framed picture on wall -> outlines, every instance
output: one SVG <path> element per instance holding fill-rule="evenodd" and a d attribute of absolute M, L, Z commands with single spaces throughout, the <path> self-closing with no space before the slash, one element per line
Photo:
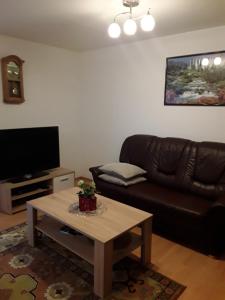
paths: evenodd
<path fill-rule="evenodd" d="M 167 58 L 166 71 L 164 105 L 170 105 L 215 106 L 225 106 L 225 51 L 221 51 L 219 52 L 214 52 Z"/>

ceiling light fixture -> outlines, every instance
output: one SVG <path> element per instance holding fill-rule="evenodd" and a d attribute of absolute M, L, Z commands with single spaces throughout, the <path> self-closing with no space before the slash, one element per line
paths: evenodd
<path fill-rule="evenodd" d="M 120 13 L 115 16 L 114 19 L 113 23 L 111 23 L 108 29 L 108 33 L 111 38 L 119 38 L 121 34 L 121 28 L 119 24 L 119 18 L 123 15 L 129 15 L 128 19 L 124 22 L 123 26 L 123 30 L 126 35 L 131 36 L 135 34 L 137 30 L 137 25 L 136 21 L 140 20 L 140 25 L 142 30 L 146 32 L 152 31 L 154 29 L 155 25 L 155 20 L 151 14 L 150 13 L 150 9 L 148 10 L 146 15 L 139 17 L 134 17 L 133 14 L 133 8 L 139 5 L 139 0 L 123 0 L 123 4 L 125 7 L 129 7 L 129 11 Z"/>

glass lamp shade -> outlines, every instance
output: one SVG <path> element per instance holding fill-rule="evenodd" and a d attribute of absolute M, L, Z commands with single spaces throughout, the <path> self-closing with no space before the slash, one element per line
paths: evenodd
<path fill-rule="evenodd" d="M 155 20 L 152 15 L 148 14 L 144 16 L 141 20 L 141 26 L 142 30 L 148 32 L 148 31 L 152 31 L 154 29 L 155 25 Z"/>
<path fill-rule="evenodd" d="M 126 20 L 123 26 L 124 33 L 127 35 L 133 35 L 135 34 L 137 30 L 137 26 L 136 22 L 132 19 L 127 19 L 129 20 Z"/>
<path fill-rule="evenodd" d="M 120 24 L 113 22 L 115 23 L 110 24 L 110 26 L 108 28 L 108 33 L 111 38 L 119 38 L 119 37 L 121 33 L 121 29 L 119 25 Z"/>

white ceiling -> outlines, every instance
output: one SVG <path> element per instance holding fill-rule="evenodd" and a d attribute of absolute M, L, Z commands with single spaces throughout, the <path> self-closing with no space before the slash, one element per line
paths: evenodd
<path fill-rule="evenodd" d="M 94 49 L 114 45 L 119 43 L 146 39 L 157 36 L 161 36 L 185 32 L 200 29 L 225 25 L 225 0 L 140 0 L 140 6 L 134 10 L 135 15 L 142 15 L 150 6 L 152 13 L 156 20 L 156 27 L 153 33 L 143 33 L 140 29 L 134 37 L 126 37 L 122 35 L 119 40 L 110 39 L 107 34 L 107 27 L 112 22 L 114 15 L 122 11 L 126 10 L 122 5 L 122 0 L 0 0 L 0 34 L 6 35 L 74 50 L 82 51 L 90 49 Z"/>

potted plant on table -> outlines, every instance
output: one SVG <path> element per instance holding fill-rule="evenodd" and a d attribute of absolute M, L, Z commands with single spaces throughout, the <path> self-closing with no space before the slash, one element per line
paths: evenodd
<path fill-rule="evenodd" d="M 78 185 L 79 186 L 81 190 L 77 193 L 79 197 L 79 207 L 80 211 L 91 211 L 96 210 L 96 205 L 97 199 L 95 195 L 95 193 L 96 189 L 95 184 L 93 181 L 90 183 L 84 182 L 83 180 L 79 180 Z"/>

